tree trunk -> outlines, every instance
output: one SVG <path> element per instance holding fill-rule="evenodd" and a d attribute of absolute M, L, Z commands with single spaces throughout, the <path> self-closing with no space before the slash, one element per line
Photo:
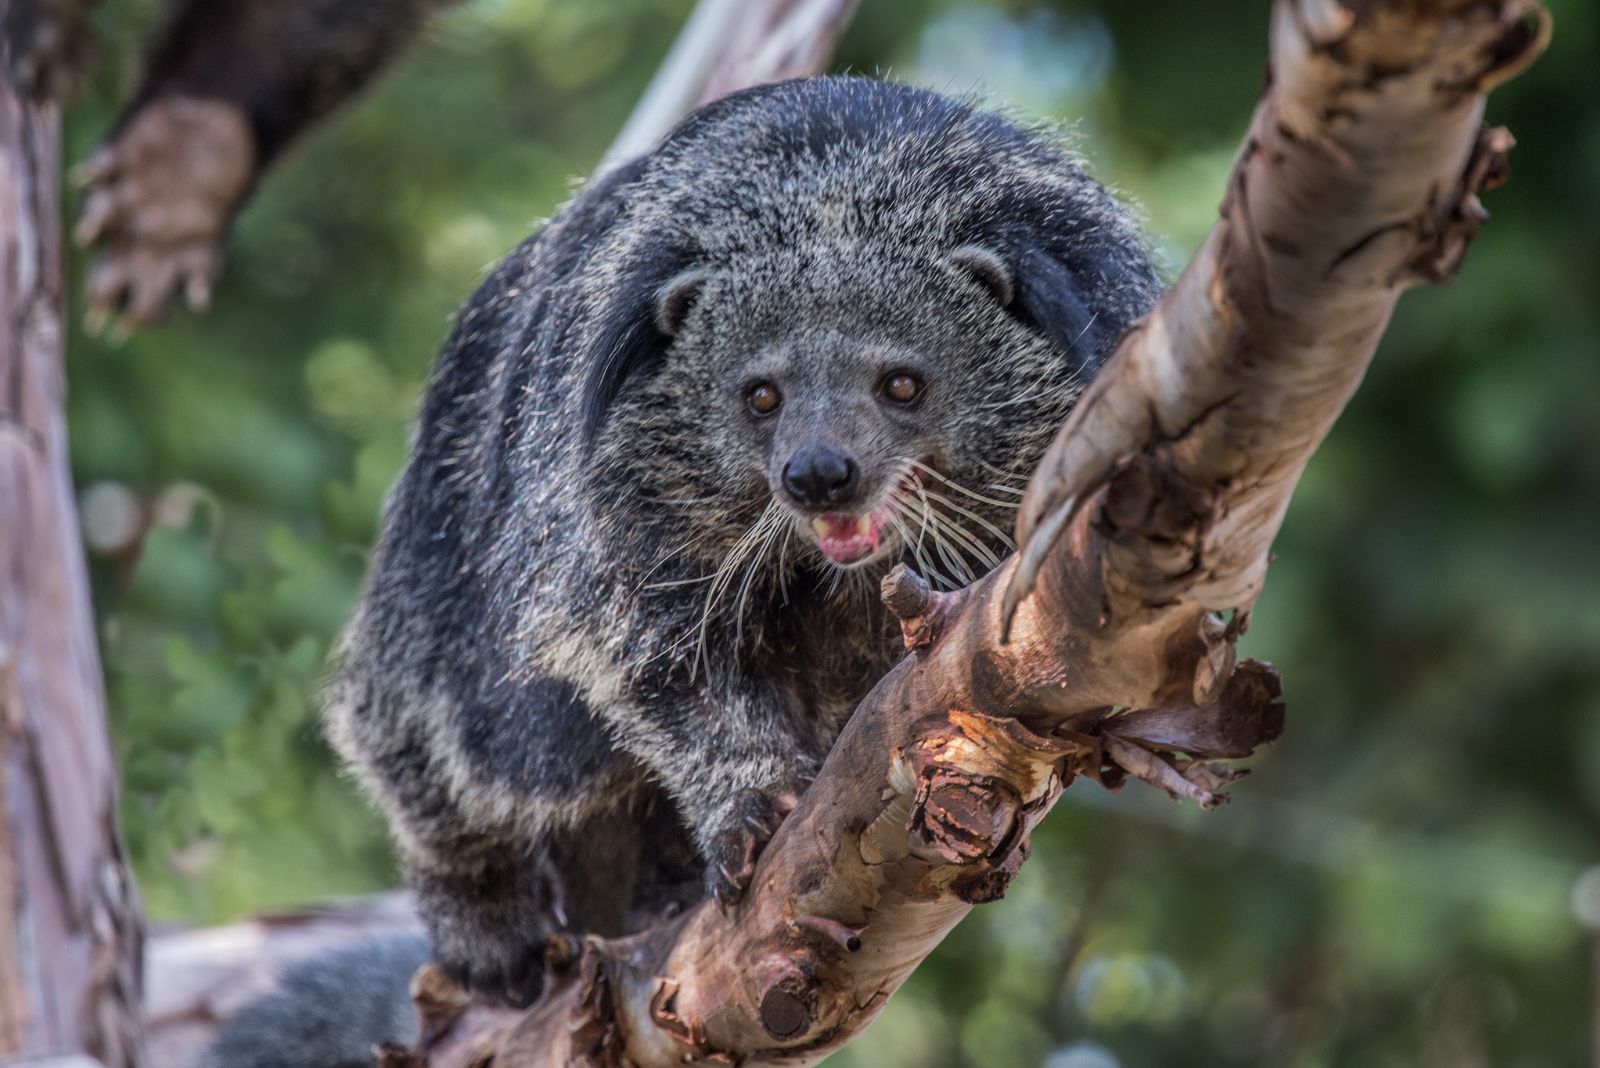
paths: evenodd
<path fill-rule="evenodd" d="M 64 411 L 59 108 L 20 96 L 0 73 L 0 1055 L 79 1054 L 112 1068 L 141 1064 L 139 910 L 126 868 L 116 819 L 116 771 L 106 729 L 101 675 L 69 466 Z"/>
<path fill-rule="evenodd" d="M 667 924 L 621 940 L 589 939 L 574 976 L 528 1014 L 472 1007 L 431 968 L 415 984 L 424 1024 L 423 1054 L 389 1050 L 387 1066 L 623 1066 L 657 1068 L 704 1060 L 741 1064 L 813 1064 L 851 1040 L 972 905 L 999 897 L 1027 854 L 1029 832 L 1077 777 L 1112 785 L 1137 777 L 1210 808 L 1237 773 L 1217 760 L 1243 757 L 1282 729 L 1277 676 L 1265 664 L 1235 664 L 1234 646 L 1265 577 L 1269 548 L 1303 467 L 1359 383 L 1401 291 L 1452 276 L 1484 214 L 1475 192 L 1503 180 L 1510 135 L 1480 126 L 1485 92 L 1530 64 L 1548 37 L 1549 20 L 1535 0 L 1278 0 L 1273 10 L 1270 77 L 1210 236 L 1161 305 L 1127 337 L 1082 399 L 1034 476 L 1018 518 L 1018 554 L 965 591 L 940 595 L 901 569 L 884 586 L 912 653 L 863 700 L 814 784 L 765 850 L 745 900 L 728 914 L 707 903 Z"/>

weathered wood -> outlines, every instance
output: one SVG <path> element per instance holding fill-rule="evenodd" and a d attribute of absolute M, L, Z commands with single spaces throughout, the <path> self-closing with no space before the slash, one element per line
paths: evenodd
<path fill-rule="evenodd" d="M 59 109 L 55 104 L 24 99 L 0 75 L 0 1055 L 83 1054 L 110 1068 L 141 1065 L 139 909 L 124 861 L 116 820 L 117 777 L 106 729 L 101 673 L 68 461 L 64 401 Z"/>

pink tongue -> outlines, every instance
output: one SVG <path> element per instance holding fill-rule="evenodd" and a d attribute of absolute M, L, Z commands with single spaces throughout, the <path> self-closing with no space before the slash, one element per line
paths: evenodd
<path fill-rule="evenodd" d="M 876 519 L 868 519 L 863 531 L 860 517 L 836 514 L 826 514 L 816 520 L 819 537 L 819 546 L 828 557 L 837 563 L 844 564 L 855 562 L 877 550 L 880 540 L 879 526 Z"/>

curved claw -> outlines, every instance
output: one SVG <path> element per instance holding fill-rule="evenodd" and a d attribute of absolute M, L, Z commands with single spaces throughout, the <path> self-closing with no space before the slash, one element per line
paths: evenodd
<path fill-rule="evenodd" d="M 755 873 L 756 861 L 787 815 L 798 802 L 798 793 L 790 788 L 771 795 L 755 788 L 740 791 L 730 807 L 720 830 L 713 834 L 706 849 L 707 858 L 706 881 L 708 894 L 726 910 L 740 902 Z"/>
<path fill-rule="evenodd" d="M 222 246 L 230 221 L 249 190 L 257 161 L 254 136 L 243 112 L 226 102 L 163 96 L 144 104 L 109 143 L 75 168 L 72 179 L 86 191 L 73 235 L 77 245 L 98 248 L 100 255 L 88 278 L 86 324 L 98 333 L 119 318 L 128 326 L 145 326 L 161 321 L 173 299 L 184 299 L 195 312 L 206 308 L 222 266 Z"/>
<path fill-rule="evenodd" d="M 1005 644 L 1009 641 L 1012 623 L 1022 601 L 1032 592 L 1044 560 L 1060 535 L 1078 514 L 1084 496 L 1068 498 L 1049 513 L 1035 527 L 1029 539 L 1017 552 L 1017 563 L 1003 596 L 1002 607 L 1000 643 Z"/>
<path fill-rule="evenodd" d="M 1017 563 L 1002 599 L 1001 645 L 1009 641 L 1014 616 L 1021 603 L 1033 590 L 1045 560 L 1062 533 L 1069 527 L 1087 502 L 1113 479 L 1129 462 L 1129 455 L 1124 455 L 1086 477 L 1081 477 L 1066 487 L 1066 492 L 1058 503 L 1036 523 L 1017 552 Z"/>
<path fill-rule="evenodd" d="M 721 879 L 715 890 L 715 897 L 721 906 L 730 907 L 737 904 L 742 899 L 744 887 L 747 885 L 748 875 L 735 870 L 725 863 L 719 863 L 716 868 Z"/>
<path fill-rule="evenodd" d="M 120 211 L 114 193 L 108 188 L 95 188 L 86 196 L 78 219 L 72 231 L 73 242 L 80 247 L 88 247 L 107 235 L 113 221 Z"/>
<path fill-rule="evenodd" d="M 73 187 L 81 189 L 109 181 L 117 172 L 118 165 L 116 152 L 108 145 L 96 149 L 93 153 L 70 170 L 69 179 Z"/>

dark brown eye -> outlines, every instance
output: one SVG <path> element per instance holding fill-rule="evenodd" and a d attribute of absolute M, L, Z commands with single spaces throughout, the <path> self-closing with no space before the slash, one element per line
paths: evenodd
<path fill-rule="evenodd" d="M 748 390 L 746 397 L 748 407 L 756 416 L 768 416 L 777 410 L 781 403 L 781 395 L 777 388 L 770 383 L 762 382 L 756 384 Z"/>
<path fill-rule="evenodd" d="M 885 397 L 897 403 L 904 404 L 914 401 L 921 393 L 924 387 L 923 381 L 914 374 L 904 371 L 895 371 L 887 375 L 882 382 L 881 391 Z"/>

